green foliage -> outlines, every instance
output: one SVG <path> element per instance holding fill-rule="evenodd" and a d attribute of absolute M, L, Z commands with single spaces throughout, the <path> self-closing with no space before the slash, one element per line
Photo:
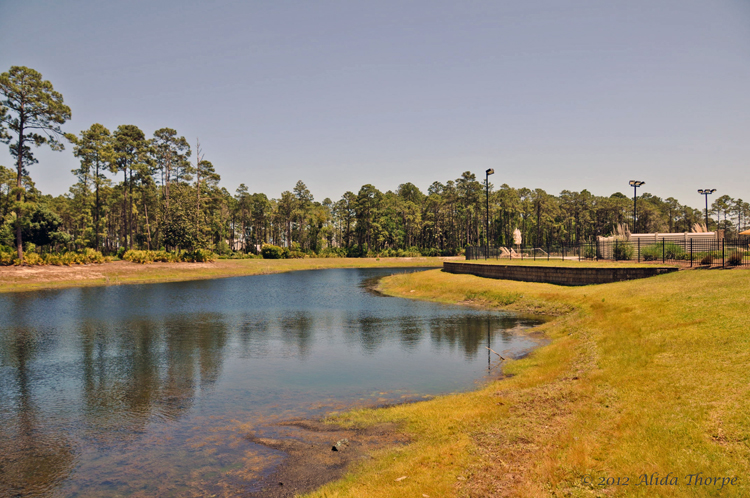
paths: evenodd
<path fill-rule="evenodd" d="M 377 257 L 421 257 L 422 253 L 416 247 L 412 247 L 406 250 L 402 249 L 386 249 L 377 253 Z M 369 255 L 366 257 L 370 257 Z"/>
<path fill-rule="evenodd" d="M 274 245 L 268 244 L 264 244 L 261 250 L 261 254 L 264 259 L 283 259 L 285 256 L 284 251 L 281 247 Z"/>
<path fill-rule="evenodd" d="M 623 242 L 619 242 L 613 246 L 613 258 L 616 260 L 632 260 L 634 255 L 634 250 L 631 244 Z"/>
<path fill-rule="evenodd" d="M 228 255 L 218 256 L 218 259 L 240 259 L 238 260 L 245 259 L 262 259 L 262 255 L 257 255 L 250 253 L 234 252 Z"/>
<path fill-rule="evenodd" d="M 62 132 L 60 125 L 66 122 L 71 116 L 70 108 L 64 104 L 62 95 L 54 90 L 50 82 L 42 79 L 42 74 L 32 69 L 21 66 L 12 66 L 8 72 L 0 74 L 0 93 L 6 98 L 0 102 L 0 141 L 10 144 L 10 155 L 16 159 L 17 186 L 22 187 L 15 193 L 18 203 L 15 208 L 19 221 L 23 219 L 23 200 L 24 192 L 21 179 L 28 174 L 27 167 L 37 162 L 32 152 L 32 145 L 37 147 L 48 144 L 52 150 L 64 150 L 64 145 L 59 139 L 64 136 L 69 139 L 73 138 Z M 21 246 L 23 239 L 23 231 L 17 244 Z M 15 135 L 15 140 L 11 140 L 11 135 Z"/>
<path fill-rule="evenodd" d="M 203 249 L 197 249 L 192 252 L 186 252 L 181 254 L 181 260 L 185 262 L 193 262 L 197 263 L 204 262 L 214 262 L 217 258 L 216 254 L 209 250 Z"/>
<path fill-rule="evenodd" d="M 197 243 L 196 233 L 194 227 L 190 222 L 187 216 L 183 210 L 175 210 L 172 215 L 165 224 L 164 233 L 164 242 L 167 246 L 180 249 L 185 249 L 195 247 Z"/>
<path fill-rule="evenodd" d="M 156 262 L 166 262 L 170 263 L 181 262 L 214 262 L 218 257 L 211 251 L 203 249 L 198 249 L 192 252 L 149 251 L 135 250 L 128 250 L 123 254 L 122 259 L 128 261 L 141 264 L 148 264 Z"/>
<path fill-rule="evenodd" d="M 58 231 L 62 224 L 60 217 L 46 208 L 39 206 L 28 217 L 24 217 L 23 221 L 22 230 L 23 240 L 31 242 L 38 246 L 44 246 L 59 240 L 66 240 L 62 233 L 56 237 Z"/>
<path fill-rule="evenodd" d="M 641 258 L 645 261 L 659 261 L 663 259 L 670 260 L 683 260 L 690 259 L 690 254 L 685 252 L 681 246 L 671 242 L 663 244 L 661 243 L 654 244 L 641 248 Z"/>
<path fill-rule="evenodd" d="M 71 251 L 60 253 L 39 254 L 35 252 L 28 251 L 24 257 L 23 264 L 31 266 L 53 265 L 58 266 L 70 266 L 76 264 L 99 264 L 111 261 L 113 258 L 105 257 L 100 252 L 90 248 L 79 251 Z M 14 251 L 9 248 L 0 246 L 0 266 L 19 265 L 20 261 Z"/>
<path fill-rule="evenodd" d="M 14 264 L 14 262 L 16 255 L 15 251 L 9 247 L 4 246 L 0 244 L 0 266 L 8 266 Z"/>
<path fill-rule="evenodd" d="M 223 240 L 221 240 L 216 244 L 215 251 L 218 254 L 222 256 L 227 256 L 232 254 L 232 252 L 231 248 L 227 242 Z"/>
<path fill-rule="evenodd" d="M 323 249 L 319 254 L 318 252 L 317 257 L 322 258 L 342 258 L 347 257 L 347 252 L 346 248 L 340 247 L 331 247 Z"/>
<path fill-rule="evenodd" d="M 181 259 L 180 254 L 175 252 L 161 251 L 128 250 L 121 255 L 121 259 L 132 262 L 142 264 L 149 264 L 155 262 L 179 262 Z"/>

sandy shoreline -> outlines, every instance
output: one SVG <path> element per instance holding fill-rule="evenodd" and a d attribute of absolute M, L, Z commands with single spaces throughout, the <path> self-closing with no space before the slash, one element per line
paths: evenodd
<path fill-rule="evenodd" d="M 62 288 L 169 282 L 222 278 L 302 270 L 336 268 L 415 267 L 441 267 L 443 261 L 462 258 L 318 258 L 287 260 L 275 260 L 253 259 L 236 260 L 226 259 L 210 263 L 163 263 L 139 264 L 126 261 L 118 261 L 100 264 L 61 266 L 0 266 L 0 292 L 18 292 Z"/>

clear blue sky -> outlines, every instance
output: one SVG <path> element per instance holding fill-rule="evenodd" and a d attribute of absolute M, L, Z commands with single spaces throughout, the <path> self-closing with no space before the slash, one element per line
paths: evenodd
<path fill-rule="evenodd" d="M 550 193 L 587 189 L 600 196 L 620 191 L 630 195 L 628 179 L 646 180 L 643 190 L 701 208 L 697 188 L 710 187 L 736 198 L 750 198 L 750 0 L 498 1 L 170 1 L 0 1 L 0 72 L 19 64 L 35 68 L 62 93 L 74 116 L 63 128 L 76 134 L 98 121 L 113 130 L 120 124 L 136 124 L 150 136 L 160 127 L 173 127 L 194 145 L 197 137 L 231 193 L 241 183 L 275 198 L 302 179 L 317 199 L 334 199 L 369 182 L 384 191 L 410 181 L 425 191 L 434 180 L 445 182 L 470 169 L 480 177 L 489 166 L 496 170 L 492 183 L 544 189 Z M 76 161 L 69 145 L 63 154 L 38 150 L 39 163 L 30 170 L 42 192 L 61 195 L 73 184 Z M 0 151 L 0 165 L 13 165 L 5 145 Z"/>

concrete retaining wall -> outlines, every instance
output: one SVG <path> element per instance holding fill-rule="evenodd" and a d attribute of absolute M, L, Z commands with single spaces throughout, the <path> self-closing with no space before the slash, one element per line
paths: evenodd
<path fill-rule="evenodd" d="M 534 282 L 539 282 L 573 286 L 607 283 L 644 278 L 677 271 L 677 268 L 669 267 L 617 268 L 573 267 L 560 267 L 517 265 L 484 264 L 451 262 L 444 262 L 443 270 L 449 273 L 460 274 L 469 274 L 489 278 Z"/>

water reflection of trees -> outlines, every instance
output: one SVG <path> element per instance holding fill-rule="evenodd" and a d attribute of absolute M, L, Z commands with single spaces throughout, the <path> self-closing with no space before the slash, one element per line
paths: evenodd
<path fill-rule="evenodd" d="M 281 317 L 280 324 L 282 340 L 287 344 L 292 344 L 296 346 L 301 357 L 305 357 L 309 352 L 311 346 L 315 328 L 313 319 L 308 312 L 294 312 Z"/>
<path fill-rule="evenodd" d="M 463 314 L 437 317 L 401 316 L 385 318 L 370 314 L 359 314 L 351 313 L 346 315 L 344 322 L 344 332 L 349 338 L 357 343 L 365 354 L 373 354 L 383 345 L 396 335 L 402 348 L 408 350 L 415 350 L 427 332 L 432 345 L 437 347 L 461 350 L 467 358 L 474 358 L 480 351 L 484 352 L 487 345 L 488 331 L 492 342 L 499 332 L 501 341 L 509 341 L 513 335 L 507 331 L 518 327 L 521 323 L 517 317 L 497 315 Z"/>
<path fill-rule="evenodd" d="M 492 340 L 496 335 L 494 331 L 500 331 L 502 341 L 510 341 L 511 335 L 506 331 L 513 328 L 519 324 L 518 318 L 510 316 L 467 315 L 430 319 L 430 337 L 432 344 L 441 347 L 448 347 L 452 349 L 461 349 L 467 358 L 474 358 L 480 350 L 485 351 L 489 336 Z"/>
<path fill-rule="evenodd" d="M 192 406 L 198 389 L 209 390 L 220 376 L 228 334 L 223 321 L 216 316 L 200 315 L 162 321 L 140 320 L 117 327 L 106 322 L 83 321 L 75 333 L 78 337 L 80 361 L 75 363 L 75 372 L 51 372 L 50 365 L 39 358 L 57 347 L 71 347 L 61 342 L 71 337 L 63 330 L 42 330 L 26 327 L 0 330 L 0 355 L 3 377 L 0 387 L 0 412 L 3 422 L 0 426 L 0 496 L 35 496 L 48 493 L 65 479 L 75 466 L 75 446 L 67 435 L 76 418 L 61 419 L 58 414 L 59 392 L 54 392 L 56 382 L 64 385 L 63 399 L 76 399 L 75 394 L 67 392 L 80 375 L 81 406 L 66 406 L 65 411 L 79 412 L 84 428 L 81 437 L 104 445 L 131 441 L 145 432 L 146 426 L 151 420 L 176 420 Z"/>
<path fill-rule="evenodd" d="M 3 366 L 15 370 L 14 380 L 4 379 L 4 383 L 11 383 L 16 393 L 6 393 L 4 388 L 1 393 L 0 412 L 2 419 L 0 426 L 0 496 L 40 496 L 63 481 L 72 470 L 75 458 L 73 446 L 64 433 L 51 426 L 34 402 L 33 388 L 35 373 L 32 366 L 34 357 L 39 348 L 37 335 L 31 329 L 19 327 L 12 330 L 10 334 L 3 334 L 0 349 Z"/>
<path fill-rule="evenodd" d="M 102 323 L 97 327 L 87 324 L 81 328 L 83 350 L 84 394 L 84 411 L 88 436 L 103 442 L 129 441 L 145 431 L 145 427 L 151 420 L 176 420 L 192 406 L 198 388 L 208 390 L 218 380 L 223 362 L 223 356 L 228 334 L 223 322 L 218 316 L 198 315 L 187 317 L 179 317 L 159 322 L 144 320 L 132 322 L 125 327 L 113 329 Z"/>

